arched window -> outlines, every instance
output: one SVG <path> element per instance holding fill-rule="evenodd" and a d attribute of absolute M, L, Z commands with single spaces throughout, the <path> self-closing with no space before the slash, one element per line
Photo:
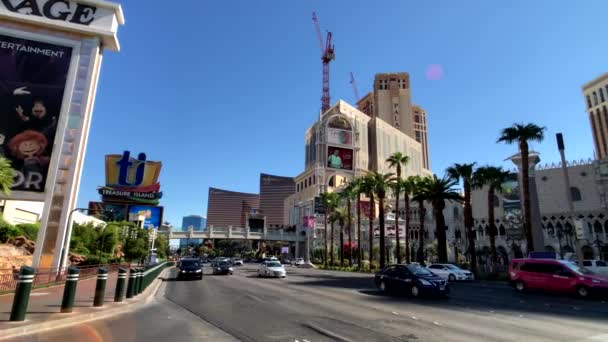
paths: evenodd
<path fill-rule="evenodd" d="M 597 220 L 594 224 L 594 232 L 599 235 L 599 234 L 603 234 L 603 229 L 602 224 L 598 221 Z"/>
<path fill-rule="evenodd" d="M 582 247 L 581 250 L 583 254 L 583 258 L 586 259 L 593 259 L 594 257 L 594 253 L 593 249 L 589 246 L 586 245 Z"/>
<path fill-rule="evenodd" d="M 459 215 L 459 211 L 458 207 L 454 207 L 453 210 L 453 215 L 456 219 Z"/>
<path fill-rule="evenodd" d="M 334 116 L 328 124 L 328 127 L 333 128 L 344 130 L 350 130 L 353 128 L 352 127 L 350 123 L 346 117 L 342 116 Z"/>
<path fill-rule="evenodd" d="M 504 226 L 501 224 L 499 227 L 499 235 L 504 236 L 506 235 L 506 231 Z"/>
<path fill-rule="evenodd" d="M 592 106 L 592 103 L 589 95 L 588 94 L 586 98 L 587 98 L 588 109 L 589 108 L 593 107 Z M 608 91 L 608 88 L 607 89 Z"/>
<path fill-rule="evenodd" d="M 576 187 L 571 187 L 570 189 L 572 201 L 581 201 L 582 199 L 581 193 L 579 189 Z"/>
<path fill-rule="evenodd" d="M 593 100 L 594 106 L 598 104 L 598 100 L 597 93 L 595 92 L 593 92 Z"/>
<path fill-rule="evenodd" d="M 494 195 L 494 202 L 493 204 L 495 208 L 500 207 L 500 200 L 498 196 Z"/>
<path fill-rule="evenodd" d="M 554 237 L 555 235 L 555 230 L 553 225 L 550 221 L 547 225 L 547 229 L 546 229 L 548 237 Z"/>

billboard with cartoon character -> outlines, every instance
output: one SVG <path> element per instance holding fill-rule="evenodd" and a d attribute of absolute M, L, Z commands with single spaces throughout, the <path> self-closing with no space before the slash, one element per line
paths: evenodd
<path fill-rule="evenodd" d="M 44 192 L 60 113 L 72 54 L 72 48 L 64 46 L 8 36 L 0 34 L 0 157 L 8 158 L 16 172 L 13 190 L 32 192 Z"/>

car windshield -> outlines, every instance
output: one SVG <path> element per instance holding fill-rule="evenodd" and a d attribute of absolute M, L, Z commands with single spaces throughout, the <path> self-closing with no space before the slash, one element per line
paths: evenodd
<path fill-rule="evenodd" d="M 198 261 L 194 260 L 182 260 L 181 262 L 181 266 L 184 267 L 200 267 L 200 265 Z"/>
<path fill-rule="evenodd" d="M 596 273 L 584 267 L 582 267 L 574 263 L 570 262 L 565 262 L 564 265 L 568 267 L 571 270 L 578 274 L 588 275 L 592 275 L 596 274 Z"/>
<path fill-rule="evenodd" d="M 281 267 L 282 265 L 278 262 L 267 262 L 266 265 L 268 267 Z"/>
<path fill-rule="evenodd" d="M 218 265 L 221 267 L 229 266 L 229 263 L 224 261 L 220 262 Z"/>
<path fill-rule="evenodd" d="M 433 273 L 427 269 L 418 265 L 415 265 L 411 264 L 413 265 L 407 265 L 407 269 L 412 273 L 416 275 L 432 275 Z"/>
<path fill-rule="evenodd" d="M 454 265 L 448 264 L 444 265 L 449 269 L 454 270 L 461 270 L 460 268 Z"/>

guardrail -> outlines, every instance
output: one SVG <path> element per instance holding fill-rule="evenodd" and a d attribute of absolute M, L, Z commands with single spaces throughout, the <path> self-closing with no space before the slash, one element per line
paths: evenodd
<path fill-rule="evenodd" d="M 127 298 L 131 298 L 143 292 L 166 267 L 173 265 L 173 262 L 165 262 L 159 264 L 148 266 L 144 268 L 130 267 L 130 273 L 128 287 L 124 287 L 127 276 L 127 269 L 116 264 L 110 265 L 106 267 L 92 267 L 82 270 L 76 267 L 69 267 L 67 274 L 63 275 L 64 280 L 67 280 L 64 289 L 60 307 L 60 313 L 68 313 L 72 312 L 76 290 L 79 281 L 82 280 L 81 275 L 90 276 L 95 275 L 97 279 L 94 294 L 93 306 L 100 307 L 104 305 L 107 280 L 110 272 L 118 271 L 116 284 L 114 301 L 119 302 L 123 301 L 125 289 L 126 290 Z M 10 321 L 24 321 L 26 317 L 30 294 L 33 287 L 35 273 L 35 269 L 27 266 L 22 266 L 15 280 L 16 287 L 10 317 Z"/>
<path fill-rule="evenodd" d="M 35 269 L 32 285 L 34 287 L 42 285 L 62 284 L 66 279 L 68 267 L 62 268 L 43 268 Z M 19 270 L 17 269 L 5 269 L 0 271 L 0 292 L 12 291 L 16 289 L 18 280 Z M 83 279 L 96 276 L 99 268 L 104 267 L 111 273 L 117 271 L 119 267 L 123 266 L 129 267 L 129 264 L 123 264 L 118 263 L 114 264 L 78 266 L 80 272 L 80 278 Z"/>

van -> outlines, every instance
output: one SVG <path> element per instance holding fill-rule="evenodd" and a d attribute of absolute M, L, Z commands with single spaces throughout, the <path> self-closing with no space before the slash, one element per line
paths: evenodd
<path fill-rule="evenodd" d="M 536 290 L 575 294 L 581 297 L 587 297 L 593 294 L 597 294 L 604 295 L 608 294 L 608 278 L 594 273 L 586 268 L 578 266 L 575 262 L 563 260 L 545 259 L 528 259 L 514 259 L 510 262 L 509 269 L 509 276 L 510 284 L 514 286 L 515 290 L 519 292 L 524 292 L 528 290 Z"/>

